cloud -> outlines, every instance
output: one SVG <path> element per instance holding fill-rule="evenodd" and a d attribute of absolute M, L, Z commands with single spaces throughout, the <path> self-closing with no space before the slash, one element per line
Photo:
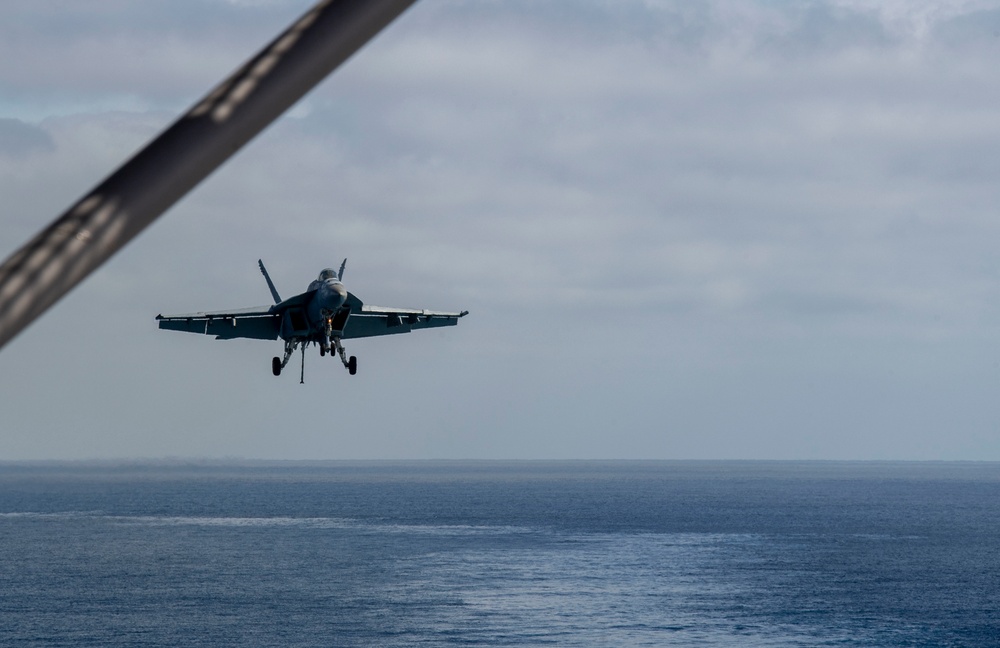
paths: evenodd
<path fill-rule="evenodd" d="M 46 117 L 84 111 L 169 109 L 174 112 L 192 103 L 288 24 L 309 4 L 303 0 L 276 2 L 233 3 L 222 0 L 193 0 L 136 2 L 128 0 L 99 0 L 85 4 L 46 0 L 13 0 L 3 5 L 4 20 L 0 24 L 0 59 L 18 63 L 0 66 L 0 112 L 34 122 Z"/>
<path fill-rule="evenodd" d="M 12 157 L 19 157 L 36 151 L 50 151 L 55 147 L 52 138 L 45 130 L 13 118 L 0 118 L 0 154 Z"/>
<path fill-rule="evenodd" d="M 65 355 L 48 344 L 70 320 L 93 336 L 85 365 L 52 380 L 94 373 L 158 412 L 157 424 L 132 411 L 116 429 L 155 427 L 128 448 L 269 456 L 431 456 L 521 456 L 521 442 L 541 456 L 620 456 L 618 439 L 642 456 L 718 456 L 719 448 L 739 448 L 742 456 L 892 456 L 898 436 L 876 434 L 903 421 L 927 442 L 955 410 L 973 428 L 993 414 L 983 379 L 992 371 L 980 350 L 994 345 L 1000 299 L 995 268 L 1000 134 L 997 10 L 991 3 L 883 4 L 839 1 L 421 2 L 93 276 L 28 342 L 64 367 Z M 45 3 L 6 4 L 0 17 L 0 51 L 18 49 L 24 67 L 0 65 L 0 106 L 12 106 L 0 128 L 51 142 L 0 158 L 0 193 L 7 203 L 1 240 L 13 246 L 98 181 L 304 8 L 306 3 L 121 2 L 108 14 L 77 4 L 61 17 Z M 328 435 L 331 413 L 298 406 L 286 444 L 273 441 L 258 426 L 289 427 L 289 421 L 245 395 L 278 390 L 277 402 L 295 402 L 303 394 L 334 403 L 326 385 L 340 374 L 310 358 L 305 391 L 286 391 L 269 377 L 267 346 L 171 337 L 152 326 L 155 313 L 246 306 L 270 299 L 254 263 L 262 256 L 284 296 L 347 256 L 347 286 L 368 303 L 473 311 L 458 329 L 358 345 L 373 382 L 337 383 L 354 405 L 336 414 L 345 429 L 364 427 L 371 436 Z M 169 422 L 229 429 L 235 415 L 253 440 L 246 450 L 235 432 L 171 440 Z M 856 396 L 888 386 L 896 409 L 863 406 Z M 45 370 L 28 368 L 23 374 L 44 385 Z M 141 350 L 113 361 L 119 349 Z"/>
<path fill-rule="evenodd" d="M 953 52 L 932 63 L 900 54 L 899 44 L 883 32 L 890 18 L 859 4 L 716 2 L 693 8 L 687 3 L 593 3 L 569 11 L 558 3 L 512 5 L 452 3 L 420 5 L 309 99 L 297 118 L 284 120 L 208 185 L 191 209 L 215 213 L 204 238 L 263 235 L 291 246 L 334 248 L 376 246 L 393 259 L 385 280 L 401 266 L 440 278 L 452 263 L 496 298 L 586 310 L 592 290 L 614 293 L 631 306 L 702 312 L 766 309 L 779 302 L 786 315 L 801 294 L 802 317 L 810 318 L 822 293 L 855 317 L 854 304 L 882 303 L 905 329 L 947 313 L 974 311 L 982 295 L 971 293 L 964 304 L 944 287 L 953 278 L 938 256 L 922 257 L 900 237 L 939 218 L 926 205 L 950 203 L 988 223 L 992 198 L 990 142 L 1000 134 L 989 70 L 966 68 L 971 52 Z M 968 3 L 947 12 L 915 12 L 939 23 L 976 9 Z M 132 75 L 129 65 L 115 64 L 107 78 Z M 511 278 L 523 287 L 508 297 L 502 286 Z M 172 60 L 169 49 L 156 47 L 158 60 Z M 194 69 L 191 61 L 176 60 L 177 70 Z M 167 13 L 157 4 L 149 15 Z"/>
<path fill-rule="evenodd" d="M 919 39 L 927 38 L 931 31 L 941 24 L 957 18 L 978 14 L 994 12 L 999 8 L 994 0 L 830 0 L 833 5 L 853 12 L 870 14 L 876 16 L 888 31 L 904 36 Z"/>

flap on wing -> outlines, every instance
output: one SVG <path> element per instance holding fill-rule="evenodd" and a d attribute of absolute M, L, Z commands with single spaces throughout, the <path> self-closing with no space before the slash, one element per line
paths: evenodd
<path fill-rule="evenodd" d="M 226 318 L 270 315 L 270 306 L 259 306 L 249 308 L 213 311 L 200 312 L 184 314 L 166 315 L 157 315 L 156 320 L 162 320 L 195 319 L 212 318 Z"/>
<path fill-rule="evenodd" d="M 348 320 L 343 335 L 344 339 L 398 334 L 420 329 L 456 325 L 461 317 L 465 316 L 468 312 L 445 312 L 413 309 L 385 308 L 364 306 L 360 313 L 352 314 Z"/>
<path fill-rule="evenodd" d="M 457 318 L 464 317 L 469 311 L 455 312 L 434 311 L 425 309 L 415 309 L 369 306 L 362 306 L 361 310 L 361 314 L 384 315 L 414 316 L 431 318 L 436 317 L 444 317 Z"/>
<path fill-rule="evenodd" d="M 279 315 L 270 313 L 268 307 L 253 308 L 163 316 L 157 315 L 158 327 L 162 329 L 213 335 L 221 339 L 248 338 L 273 340 L 278 337 L 280 321 Z"/>

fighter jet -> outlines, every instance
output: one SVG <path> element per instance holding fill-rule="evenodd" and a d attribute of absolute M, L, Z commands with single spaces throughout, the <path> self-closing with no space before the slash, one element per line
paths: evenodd
<path fill-rule="evenodd" d="M 304 292 L 285 300 L 281 299 L 262 261 L 257 261 L 274 301 L 274 305 L 242 309 L 174 315 L 158 315 L 159 328 L 213 335 L 218 339 L 252 338 L 273 340 L 280 337 L 284 342 L 284 358 L 272 358 L 272 373 L 278 377 L 297 348 L 301 348 L 303 362 L 299 381 L 304 383 L 304 362 L 306 346 L 317 344 L 321 355 L 338 356 L 351 375 L 357 372 L 356 356 L 347 357 L 341 340 L 404 333 L 417 329 L 456 325 L 469 311 L 445 312 L 400 308 L 386 308 L 365 305 L 344 287 L 342 281 L 346 262 L 345 258 L 338 271 L 328 268 L 323 270 Z"/>

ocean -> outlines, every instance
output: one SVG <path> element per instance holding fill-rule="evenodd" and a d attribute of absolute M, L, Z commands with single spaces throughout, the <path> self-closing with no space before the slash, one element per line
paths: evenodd
<path fill-rule="evenodd" d="M 197 463 L 0 463 L 0 646 L 986 646 L 1000 646 L 1000 463 L 770 462 L 427 462 Z"/>

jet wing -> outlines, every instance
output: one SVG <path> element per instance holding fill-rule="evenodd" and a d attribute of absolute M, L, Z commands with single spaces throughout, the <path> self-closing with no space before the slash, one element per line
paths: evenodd
<path fill-rule="evenodd" d="M 214 335 L 218 339 L 248 338 L 273 340 L 278 337 L 280 322 L 280 314 L 272 311 L 273 307 L 261 306 L 252 308 L 173 315 L 158 315 L 159 328 L 163 329 Z"/>
<path fill-rule="evenodd" d="M 406 333 L 412 330 L 456 325 L 459 319 L 467 315 L 469 311 L 455 312 L 446 312 L 416 309 L 390 308 L 362 305 L 359 311 L 352 310 L 342 335 L 343 339 L 347 339 Z"/>

